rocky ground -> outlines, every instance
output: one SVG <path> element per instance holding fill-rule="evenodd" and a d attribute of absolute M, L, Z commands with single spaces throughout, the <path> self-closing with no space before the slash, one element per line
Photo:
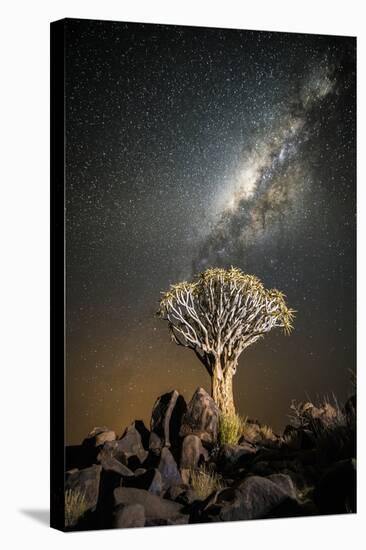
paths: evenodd
<path fill-rule="evenodd" d="M 107 427 L 95 428 L 80 446 L 66 447 L 67 471 L 65 481 L 65 525 L 68 530 L 165 525 L 356 512 L 356 397 L 350 398 L 342 409 L 329 403 L 316 407 L 310 403 L 293 405 L 294 419 L 279 436 L 255 420 L 247 420 L 242 434 L 235 443 L 227 443 L 220 433 L 220 415 L 217 406 L 204 389 L 198 388 L 187 406 L 183 397 L 176 391 L 161 395 L 153 407 L 150 430 L 140 421 L 133 422 L 119 438 Z"/>

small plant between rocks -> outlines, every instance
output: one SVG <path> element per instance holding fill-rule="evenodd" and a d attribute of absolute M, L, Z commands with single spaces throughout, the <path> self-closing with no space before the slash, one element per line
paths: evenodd
<path fill-rule="evenodd" d="M 221 445 L 228 444 L 237 445 L 238 441 L 242 434 L 242 430 L 244 422 L 240 416 L 236 414 L 225 414 L 221 413 L 219 421 L 219 440 Z"/>
<path fill-rule="evenodd" d="M 65 527 L 71 527 L 77 524 L 78 522 L 87 510 L 86 497 L 85 492 L 78 488 L 74 489 L 75 490 L 70 489 L 66 490 L 65 495 Z"/>
<path fill-rule="evenodd" d="M 222 478 L 215 472 L 207 466 L 203 465 L 197 469 L 192 469 L 190 472 L 190 484 L 194 492 L 199 500 L 204 500 L 214 492 L 224 488 L 225 486 L 222 481 Z"/>

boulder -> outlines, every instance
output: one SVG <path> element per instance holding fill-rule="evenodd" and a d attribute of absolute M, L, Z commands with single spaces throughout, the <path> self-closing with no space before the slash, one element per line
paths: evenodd
<path fill-rule="evenodd" d="M 130 459 L 136 457 L 141 465 L 147 457 L 148 453 L 144 448 L 142 442 L 142 438 L 139 432 L 134 423 L 127 428 L 117 444 L 119 453 L 123 453 L 130 464 Z M 137 464 L 136 467 L 140 467 Z"/>
<path fill-rule="evenodd" d="M 203 446 L 201 441 L 198 436 L 192 434 L 185 437 L 183 441 L 182 448 L 180 463 L 180 469 L 182 478 L 185 483 L 189 483 L 189 471 L 198 467 L 199 464 L 203 461 L 207 461 L 208 457 L 208 452 Z"/>
<path fill-rule="evenodd" d="M 112 457 L 116 459 L 123 464 L 127 465 L 128 461 L 126 453 L 122 450 L 125 448 L 125 444 L 119 440 L 104 443 L 102 450 L 104 455 L 108 454 Z M 99 451 L 98 456 L 101 451 Z"/>
<path fill-rule="evenodd" d="M 179 442 L 179 433 L 182 417 L 186 410 L 186 404 L 184 398 L 175 389 L 174 391 L 161 395 L 154 404 L 152 412 L 151 423 L 151 431 L 159 437 L 162 444 L 161 446 L 169 447 L 171 446 L 176 447 Z"/>
<path fill-rule="evenodd" d="M 83 445 L 98 447 L 102 445 L 108 441 L 112 441 L 116 440 L 116 436 L 115 432 L 104 426 L 105 427 L 96 427 L 88 434 L 87 438 L 83 441 Z"/>
<path fill-rule="evenodd" d="M 187 524 L 189 519 L 188 515 L 182 513 L 182 507 L 180 504 L 164 499 L 145 490 L 132 488 L 119 487 L 114 490 L 114 501 L 116 506 L 134 504 L 139 504 L 144 507 L 146 520 L 145 525 L 149 526 L 154 525 L 164 525 Z"/>
<path fill-rule="evenodd" d="M 268 517 L 273 510 L 288 497 L 284 491 L 276 484 L 272 481 L 263 477 L 251 476 L 240 482 L 237 488 L 241 494 L 241 501 L 242 505 L 245 510 L 246 519 L 254 519 Z"/>
<path fill-rule="evenodd" d="M 180 431 L 180 436 L 185 437 L 191 434 L 196 435 L 204 442 L 210 444 L 215 444 L 218 436 L 218 429 L 220 412 L 218 407 L 214 401 L 203 388 L 198 388 L 194 394 L 190 402 L 187 407 L 187 410 L 182 419 L 182 423 Z"/>
<path fill-rule="evenodd" d="M 121 475 L 122 476 L 129 477 L 134 475 L 132 471 L 124 464 L 114 457 L 109 447 L 103 447 L 100 451 L 97 457 L 98 462 L 102 465 L 103 470 L 107 471 L 111 471 Z"/>
<path fill-rule="evenodd" d="M 256 447 L 248 442 L 245 442 L 240 445 L 224 444 L 220 449 L 218 457 L 218 466 L 221 471 L 226 472 L 231 472 L 231 471 L 241 467 L 247 463 L 248 459 L 252 457 L 256 452 Z"/>
<path fill-rule="evenodd" d="M 163 490 L 165 490 L 171 486 L 178 485 L 182 483 L 182 479 L 179 472 L 176 462 L 173 456 L 168 448 L 164 447 L 161 452 L 160 458 L 158 466 L 158 470 L 161 475 L 163 486 Z"/>
<path fill-rule="evenodd" d="M 175 502 L 179 503 L 185 506 L 189 506 L 194 502 L 198 500 L 198 497 L 196 493 L 193 489 L 189 488 L 190 489 L 187 489 L 181 493 L 176 497 Z"/>
<path fill-rule="evenodd" d="M 84 495 L 85 510 L 95 510 L 98 500 L 100 483 L 100 479 L 102 467 L 99 465 L 94 465 L 90 467 L 80 470 L 74 469 L 70 472 L 66 472 L 65 491 L 79 492 Z"/>
<path fill-rule="evenodd" d="M 141 437 L 142 445 L 146 451 L 149 447 L 149 442 L 150 432 L 146 427 L 143 421 L 141 420 L 136 420 L 130 425 L 133 427 L 137 430 Z"/>
<path fill-rule="evenodd" d="M 208 500 L 203 512 L 203 518 L 209 521 L 226 521 L 247 520 L 274 517 L 279 517 L 278 511 L 282 506 L 293 504 L 297 511 L 297 503 L 288 497 L 288 495 L 276 484 L 270 480 L 262 477 L 255 476 L 251 476 L 246 478 L 235 487 L 231 487 L 219 491 Z M 286 512 L 284 515 L 293 515 L 291 512 L 291 506 L 286 506 Z"/>
<path fill-rule="evenodd" d="M 154 432 L 150 432 L 149 444 L 149 448 L 151 452 L 155 455 L 159 455 L 163 446 L 163 442 L 161 438 Z"/>
<path fill-rule="evenodd" d="M 314 500 L 321 514 L 332 514 L 352 512 L 356 512 L 356 459 L 345 459 L 337 462 L 330 466 L 324 473 L 317 484 L 314 491 Z"/>
<path fill-rule="evenodd" d="M 148 470 L 145 468 L 139 468 L 135 470 L 134 475 L 137 476 L 138 476 L 145 473 Z"/>
<path fill-rule="evenodd" d="M 125 505 L 122 505 L 116 508 L 114 512 L 114 528 L 125 528 L 144 527 L 145 523 L 145 513 L 144 506 L 140 504 L 129 504 Z"/>
<path fill-rule="evenodd" d="M 126 487 L 130 487 L 142 489 L 146 490 L 153 494 L 160 495 L 162 491 L 163 487 L 162 478 L 161 474 L 156 468 L 152 468 L 137 475 L 130 477 L 123 479 L 122 485 Z"/>
<path fill-rule="evenodd" d="M 297 500 L 297 495 L 295 486 L 290 476 L 282 473 L 272 474 L 267 478 L 270 480 L 283 490 L 283 492 L 292 499 Z"/>
<path fill-rule="evenodd" d="M 273 473 L 273 469 L 269 461 L 263 460 L 259 460 L 261 461 L 256 462 L 251 466 L 250 471 L 254 474 L 258 476 L 268 476 Z"/>
<path fill-rule="evenodd" d="M 193 491 L 186 482 L 179 485 L 174 485 L 167 490 L 164 497 L 184 505 L 191 504 L 197 498 Z"/>

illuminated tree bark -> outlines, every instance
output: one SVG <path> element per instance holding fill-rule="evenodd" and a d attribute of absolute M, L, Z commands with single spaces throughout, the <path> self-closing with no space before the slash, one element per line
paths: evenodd
<path fill-rule="evenodd" d="M 190 282 L 182 282 L 171 286 L 169 290 L 162 295 L 158 314 L 168 322 L 172 340 L 179 345 L 192 349 L 211 377 L 211 395 L 224 414 L 231 414 L 235 413 L 232 384 L 232 379 L 236 372 L 239 358 L 243 351 L 274 328 L 279 327 L 286 333 L 291 332 L 294 310 L 287 307 L 284 294 L 275 289 L 267 290 L 256 276 L 246 274 L 235 268 L 227 270 L 215 268 L 206 270 Z"/>

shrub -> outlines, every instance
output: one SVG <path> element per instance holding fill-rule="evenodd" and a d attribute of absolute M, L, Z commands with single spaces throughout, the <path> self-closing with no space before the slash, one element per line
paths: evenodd
<path fill-rule="evenodd" d="M 239 439 L 242 434 L 243 421 L 239 415 L 235 414 L 223 414 L 223 412 L 220 416 L 219 425 L 219 441 L 221 445 L 228 444 L 237 444 Z"/>
<path fill-rule="evenodd" d="M 214 492 L 224 488 L 221 478 L 219 475 L 205 466 L 201 466 L 200 468 L 196 469 L 192 469 L 190 472 L 190 484 L 196 495 L 198 499 L 203 500 L 210 496 Z"/>
<path fill-rule="evenodd" d="M 79 488 L 72 490 L 70 489 L 65 492 L 65 526 L 70 527 L 76 524 L 81 517 L 83 516 L 87 509 L 86 498 L 85 491 L 83 491 Z"/>

